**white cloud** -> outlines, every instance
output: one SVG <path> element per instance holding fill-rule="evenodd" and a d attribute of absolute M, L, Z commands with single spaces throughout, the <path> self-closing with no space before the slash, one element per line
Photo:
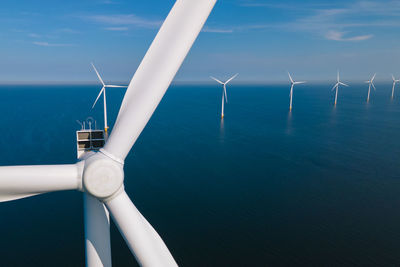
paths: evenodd
<path fill-rule="evenodd" d="M 315 3 L 309 4 L 302 2 L 301 1 L 301 5 L 297 5 L 293 3 L 271 3 L 271 1 L 241 1 L 240 3 L 239 1 L 239 6 L 244 7 L 263 7 L 273 9 L 282 9 L 303 10 L 308 10 L 312 8 L 315 8 L 327 6 L 326 4 L 320 3 Z"/>
<path fill-rule="evenodd" d="M 106 29 L 104 30 L 113 31 L 127 31 L 130 29 L 127 27 L 107 27 L 103 29 Z"/>
<path fill-rule="evenodd" d="M 37 34 L 33 33 L 28 34 L 29 37 L 34 38 L 40 38 L 41 36 Z"/>
<path fill-rule="evenodd" d="M 251 25 L 244 25 L 233 27 L 236 30 L 277 29 L 292 32 L 297 32 L 301 31 L 318 35 L 329 40 L 340 41 L 363 41 L 374 37 L 373 32 L 378 28 L 400 28 L 400 1 L 395 0 L 383 1 L 359 1 L 343 3 L 319 3 L 315 4 L 300 3 L 285 4 L 277 3 L 271 3 L 264 0 L 242 0 L 238 5 L 250 8 L 258 8 L 262 7 L 276 9 L 283 9 L 289 12 L 296 11 L 297 19 L 287 22 L 270 23 Z M 348 38 L 343 35 L 353 35 Z"/>
<path fill-rule="evenodd" d="M 400 1 L 396 0 L 388 0 L 380 1 L 368 0 L 348 1 L 346 4 L 338 3 L 334 1 L 323 3 L 307 3 L 303 1 L 287 3 L 272 3 L 268 0 L 239 0 L 239 6 L 246 7 L 263 7 L 273 9 L 284 9 L 288 10 L 290 9 L 298 11 L 298 10 L 305 11 L 315 11 L 327 9 L 333 9 L 344 8 L 352 12 L 362 14 L 368 13 L 371 14 L 378 14 L 388 16 L 400 16 Z"/>
<path fill-rule="evenodd" d="M 233 33 L 234 31 L 233 29 L 229 29 L 215 28 L 204 27 L 202 30 L 203 32 L 214 33 Z"/>
<path fill-rule="evenodd" d="M 132 25 L 137 27 L 146 28 L 158 28 L 162 23 L 162 21 L 156 20 L 151 20 L 142 18 L 133 14 L 117 14 L 113 15 L 101 15 L 85 16 L 82 18 L 100 24 L 121 26 Z"/>
<path fill-rule="evenodd" d="M 63 47 L 70 46 L 74 46 L 76 45 L 70 44 L 66 44 L 56 43 L 40 42 L 33 42 L 34 45 L 48 47 Z"/>
<path fill-rule="evenodd" d="M 62 29 L 58 29 L 57 32 L 72 34 L 78 34 L 82 32 L 69 28 L 60 28 Z"/>
<path fill-rule="evenodd" d="M 101 4 L 118 4 L 118 2 L 113 1 L 109 0 L 105 0 L 101 2 L 103 3 Z"/>
<path fill-rule="evenodd" d="M 330 31 L 326 33 L 325 38 L 329 40 L 340 41 L 362 41 L 367 40 L 373 37 L 373 35 L 372 34 L 366 35 L 361 35 L 349 37 L 345 37 L 343 36 L 347 33 L 343 32 L 334 31 Z"/>

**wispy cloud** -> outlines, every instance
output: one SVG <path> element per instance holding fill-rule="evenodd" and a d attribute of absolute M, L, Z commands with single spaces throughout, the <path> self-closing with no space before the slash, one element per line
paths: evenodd
<path fill-rule="evenodd" d="M 269 1 L 253 1 L 245 0 L 239 2 L 239 6 L 244 7 L 262 7 L 274 9 L 284 9 L 303 10 L 313 8 L 320 8 L 326 6 L 327 6 L 327 4 L 319 3 L 313 3 L 311 4 L 302 2 L 301 5 L 296 4 L 292 3 L 293 4 L 285 3 L 272 3 Z"/>
<path fill-rule="evenodd" d="M 110 0 L 105 0 L 100 3 L 104 4 L 108 4 L 106 5 L 115 4 L 120 4 L 118 2 Z"/>
<path fill-rule="evenodd" d="M 83 16 L 82 18 L 89 21 L 100 24 L 112 26 L 124 26 L 131 25 L 136 27 L 147 28 L 158 28 L 162 23 L 162 21 L 158 20 L 154 20 L 142 18 L 133 14 L 117 14 L 113 15 L 101 15 Z"/>
<path fill-rule="evenodd" d="M 392 1 L 359 1 L 355 3 L 350 6 L 353 12 L 359 12 L 365 14 L 370 14 L 381 15 L 385 17 L 390 16 L 400 17 L 400 1 L 396 0 L 392 0 Z"/>
<path fill-rule="evenodd" d="M 23 16 L 39 16 L 40 14 L 41 13 L 26 11 L 21 11 L 19 14 Z"/>
<path fill-rule="evenodd" d="M 343 7 L 337 8 L 322 9 L 314 11 L 313 14 L 299 19 L 293 23 L 287 25 L 295 30 L 305 31 L 318 34 L 328 40 L 341 41 L 360 41 L 367 40 L 373 37 L 372 33 L 364 34 L 357 34 L 360 28 L 365 28 L 367 24 L 371 27 L 372 21 L 367 21 L 363 18 L 361 19 L 357 17 L 358 13 L 351 7 Z M 353 34 L 354 36 L 345 38 L 344 34 Z"/>
<path fill-rule="evenodd" d="M 69 28 L 62 28 L 55 31 L 62 33 L 74 34 L 78 34 L 82 33 L 80 31 Z"/>
<path fill-rule="evenodd" d="M 223 33 L 227 34 L 235 32 L 234 31 L 233 29 L 229 29 L 217 28 L 204 27 L 202 30 L 203 32 L 214 33 Z"/>
<path fill-rule="evenodd" d="M 106 29 L 104 30 L 113 31 L 127 31 L 130 29 L 127 27 L 107 27 L 103 29 Z"/>
<path fill-rule="evenodd" d="M 28 36 L 28 37 L 35 38 L 40 38 L 41 36 L 41 35 L 33 33 L 29 33 Z"/>
<path fill-rule="evenodd" d="M 366 35 L 353 36 L 349 37 L 345 37 L 346 32 L 328 31 L 330 32 L 326 33 L 325 38 L 329 40 L 340 41 L 362 41 L 367 40 L 373 37 L 373 35 L 372 34 Z"/>
<path fill-rule="evenodd" d="M 280 22 L 252 25 L 242 25 L 233 28 L 239 30 L 270 29 L 278 29 L 288 31 L 303 31 L 312 34 L 316 34 L 328 40 L 339 41 L 362 41 L 370 39 L 374 37 L 372 33 L 377 27 L 381 28 L 386 27 L 400 27 L 400 1 L 359 1 L 342 4 L 333 3 L 311 4 L 303 3 L 299 4 L 295 3 L 291 4 L 271 3 L 266 1 L 248 0 L 243 0 L 238 4 L 241 6 L 258 8 L 260 7 L 301 11 L 299 17 L 293 21 Z"/>
<path fill-rule="evenodd" d="M 76 46 L 73 44 L 66 44 L 56 43 L 40 42 L 33 42 L 34 45 L 46 47 L 63 47 Z"/>
<path fill-rule="evenodd" d="M 338 3 L 334 1 L 330 2 L 322 3 L 293 2 L 289 3 L 273 3 L 269 0 L 242 0 L 238 2 L 238 6 L 247 7 L 264 7 L 272 9 L 283 9 L 290 10 L 288 9 L 299 10 L 307 10 L 311 11 L 314 10 L 333 9 L 344 8 L 362 13 L 366 12 L 375 14 L 390 15 L 399 16 L 400 8 L 400 2 L 397 0 L 382 1 L 370 0 L 348 1 L 346 4 Z"/>

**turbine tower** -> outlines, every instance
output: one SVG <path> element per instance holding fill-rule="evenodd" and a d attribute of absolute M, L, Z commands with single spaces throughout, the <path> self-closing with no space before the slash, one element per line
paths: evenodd
<path fill-rule="evenodd" d="M 340 82 L 340 78 L 339 71 L 337 71 L 337 81 L 333 88 L 332 87 L 332 91 L 336 89 L 335 96 L 335 101 L 334 105 L 336 105 L 337 104 L 337 100 L 339 85 L 342 85 L 348 87 L 348 85 L 344 83 Z"/>
<path fill-rule="evenodd" d="M 203 26 L 215 4 L 216 0 L 177 0 L 163 24 L 135 73 L 124 96 L 114 127 L 103 148 L 98 152 L 88 152 L 82 160 L 74 164 L 58 165 L 14 166 L 0 167 L 0 202 L 15 200 L 44 193 L 65 190 L 79 190 L 90 196 L 93 201 L 87 202 L 84 209 L 84 217 L 90 220 L 85 220 L 86 262 L 89 267 L 100 266 L 111 266 L 111 255 L 109 239 L 109 222 L 107 218 L 109 212 L 129 248 L 134 255 L 140 266 L 178 266 L 164 242 L 155 230 L 137 209 L 125 191 L 124 186 L 124 161 L 161 100 Z"/>
<path fill-rule="evenodd" d="M 92 109 L 93 109 L 102 93 L 103 95 L 104 113 L 104 128 L 106 136 L 108 136 L 108 130 L 109 128 L 107 122 L 107 112 L 106 93 L 106 88 L 126 88 L 129 86 L 110 85 L 106 85 L 100 75 L 93 63 L 91 63 L 92 66 L 98 78 L 103 86 L 98 95 L 93 105 L 92 104 Z"/>
<path fill-rule="evenodd" d="M 391 99 L 395 98 L 394 97 L 394 91 L 396 83 L 399 83 L 400 81 L 400 79 L 396 80 L 394 76 L 393 75 L 392 73 L 392 77 L 393 83 L 392 90 Z"/>
<path fill-rule="evenodd" d="M 290 80 L 291 85 L 290 92 L 290 104 L 289 108 L 290 112 L 292 109 L 292 105 L 293 91 L 294 85 L 298 84 L 302 84 L 306 83 L 305 81 L 297 82 L 294 81 L 291 76 L 289 72 L 288 71 L 288 75 Z"/>
<path fill-rule="evenodd" d="M 223 82 L 214 77 L 210 76 L 210 78 L 216 81 L 222 85 L 223 85 L 222 96 L 222 102 L 221 115 L 221 119 L 225 118 L 224 117 L 224 97 L 227 104 L 227 101 L 228 103 L 226 89 L 226 85 L 238 75 L 238 73 L 236 74 L 230 78 L 225 82 Z"/>
<path fill-rule="evenodd" d="M 375 78 L 376 74 L 376 72 L 371 79 L 372 80 L 365 81 L 367 82 L 364 82 L 369 84 L 368 91 L 367 102 L 369 102 L 370 97 L 371 85 L 376 92 L 376 89 L 373 82 Z"/>

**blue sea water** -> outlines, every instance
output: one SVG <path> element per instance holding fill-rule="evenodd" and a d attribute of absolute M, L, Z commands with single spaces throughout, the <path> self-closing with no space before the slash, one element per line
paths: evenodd
<path fill-rule="evenodd" d="M 337 107 L 333 106 L 333 95 L 330 84 L 310 84 L 296 87 L 294 93 L 293 112 L 288 113 L 289 87 L 285 85 L 234 85 L 229 87 L 224 121 L 220 120 L 221 88 L 213 85 L 172 85 L 125 162 L 126 191 L 143 214 L 160 234 L 181 266 L 333 266 L 400 265 L 400 139 L 400 95 L 390 101 L 391 84 L 376 84 L 377 92 L 372 93 L 370 104 L 366 103 L 366 84 L 340 88 Z M 76 159 L 75 131 L 80 127 L 75 121 L 92 116 L 102 125 L 102 103 L 89 110 L 100 88 L 93 85 L 1 85 L 0 90 L 1 155 L 0 165 L 74 163 Z M 69 191 L 46 194 L 12 202 L 0 203 L 0 266 L 83 266 L 84 258 L 82 193 Z M 131 266 L 136 264 L 116 227 L 112 225 L 112 250 L 114 266 Z M 107 90 L 110 125 L 117 116 L 124 90 Z"/>

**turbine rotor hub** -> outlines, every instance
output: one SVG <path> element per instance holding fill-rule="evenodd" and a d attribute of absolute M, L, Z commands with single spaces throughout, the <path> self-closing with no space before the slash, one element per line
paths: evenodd
<path fill-rule="evenodd" d="M 124 176 L 123 165 L 113 160 L 101 153 L 97 153 L 85 159 L 85 164 L 83 172 L 83 187 L 85 192 L 87 192 L 97 198 L 102 200 L 112 198 L 118 192 L 123 189 L 123 184 Z"/>

